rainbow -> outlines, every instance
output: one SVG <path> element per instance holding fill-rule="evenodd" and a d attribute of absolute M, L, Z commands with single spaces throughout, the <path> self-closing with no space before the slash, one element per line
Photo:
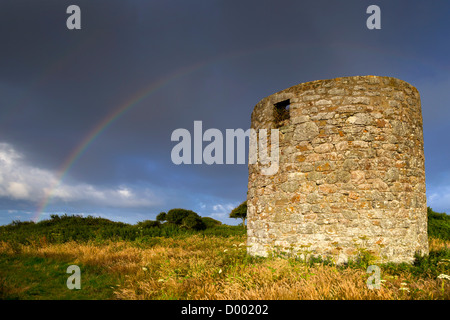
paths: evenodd
<path fill-rule="evenodd" d="M 192 73 L 200 69 L 215 63 L 247 55 L 259 50 L 252 49 L 251 51 L 245 51 L 233 52 L 225 55 L 221 55 L 217 57 L 188 66 L 181 68 L 174 72 L 162 78 L 151 83 L 140 90 L 131 97 L 117 107 L 102 120 L 94 126 L 69 155 L 60 167 L 57 174 L 55 182 L 46 193 L 42 200 L 38 204 L 36 212 L 32 219 L 35 223 L 39 220 L 52 199 L 54 191 L 58 188 L 66 175 L 73 165 L 96 139 L 103 132 L 125 113 L 144 100 L 149 96 L 173 81 Z"/>

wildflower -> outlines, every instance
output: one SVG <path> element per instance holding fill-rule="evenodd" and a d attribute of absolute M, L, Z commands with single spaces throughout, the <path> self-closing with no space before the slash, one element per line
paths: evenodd
<path fill-rule="evenodd" d="M 450 276 L 445 274 L 440 274 L 437 278 L 441 279 L 445 279 L 450 280 Z"/>
<path fill-rule="evenodd" d="M 225 249 L 224 252 L 227 252 L 228 250 L 229 249 Z"/>
<path fill-rule="evenodd" d="M 218 273 L 220 273 L 218 274 L 222 273 L 222 269 L 219 269 Z"/>
<path fill-rule="evenodd" d="M 399 290 L 401 290 L 409 292 L 410 291 L 409 288 L 403 287 L 399 288 Z"/>
<path fill-rule="evenodd" d="M 245 243 L 241 243 L 240 242 L 239 247 L 244 246 L 245 246 Z"/>
<path fill-rule="evenodd" d="M 144 271 L 145 271 L 149 270 L 145 267 L 142 267 L 143 272 Z"/>
<path fill-rule="evenodd" d="M 404 282 L 402 282 L 401 285 L 403 286 L 407 286 L 408 284 Z"/>
<path fill-rule="evenodd" d="M 164 279 L 158 279 L 158 282 L 164 282 Z"/>

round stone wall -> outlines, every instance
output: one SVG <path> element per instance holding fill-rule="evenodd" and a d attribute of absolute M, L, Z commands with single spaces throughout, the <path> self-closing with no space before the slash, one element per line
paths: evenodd
<path fill-rule="evenodd" d="M 251 129 L 279 129 L 279 169 L 274 175 L 262 175 L 263 163 L 249 164 L 248 204 L 248 252 L 253 255 L 267 256 L 270 252 L 279 251 L 299 255 L 308 254 L 328 256 L 339 262 L 344 262 L 362 252 L 369 252 L 383 261 L 412 262 L 415 252 L 428 255 L 427 214 L 422 119 L 420 97 L 417 89 L 404 81 L 389 77 L 369 76 L 356 76 L 303 83 L 281 91 L 262 100 L 255 106 L 251 118 Z"/>

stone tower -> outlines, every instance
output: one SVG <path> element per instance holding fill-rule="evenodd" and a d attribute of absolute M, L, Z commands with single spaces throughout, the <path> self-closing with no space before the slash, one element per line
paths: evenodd
<path fill-rule="evenodd" d="M 357 255 L 360 250 L 367 250 L 384 261 L 401 262 L 412 262 L 415 252 L 428 255 L 427 216 L 422 118 L 420 99 L 417 89 L 404 81 L 390 77 L 368 76 L 356 76 L 309 82 L 297 85 L 274 94 L 262 100 L 255 106 L 251 118 L 251 129 L 279 129 L 279 171 L 273 175 L 261 175 L 262 164 L 249 164 L 248 204 L 248 254 L 266 256 L 270 251 L 279 250 L 300 255 L 307 251 L 317 255 L 334 257 L 339 263 Z"/>

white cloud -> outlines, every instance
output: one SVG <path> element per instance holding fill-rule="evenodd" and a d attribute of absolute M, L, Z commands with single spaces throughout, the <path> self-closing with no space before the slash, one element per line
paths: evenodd
<path fill-rule="evenodd" d="M 231 211 L 232 210 L 237 206 L 235 203 L 227 203 L 223 204 L 218 204 L 212 205 L 210 213 L 210 216 L 214 218 L 221 219 L 228 218 Z"/>
<path fill-rule="evenodd" d="M 122 197 L 126 198 L 130 198 L 132 196 L 132 192 L 127 188 L 125 187 L 123 187 L 119 189 L 118 192 Z"/>
<path fill-rule="evenodd" d="M 34 167 L 26 163 L 23 156 L 16 151 L 13 146 L 7 143 L 0 143 L 0 197 L 9 198 L 15 200 L 25 200 L 38 203 L 45 199 L 50 192 L 53 201 L 76 202 L 82 202 L 90 204 L 120 207 L 146 207 L 160 205 L 162 201 L 149 189 L 133 188 L 121 185 L 114 188 L 100 187 L 80 182 L 70 184 L 58 181 L 58 176 L 53 172 Z"/>
<path fill-rule="evenodd" d="M 12 197 L 16 199 L 24 199 L 28 198 L 29 194 L 28 189 L 26 185 L 20 182 L 9 182 L 9 184 L 7 190 Z"/>
<path fill-rule="evenodd" d="M 445 212 L 450 215 L 450 186 L 428 187 L 427 185 L 427 194 L 429 195 L 427 198 L 427 206 L 431 207 L 434 211 L 439 212 Z"/>
<path fill-rule="evenodd" d="M 229 218 L 229 215 L 232 210 L 240 204 L 237 202 L 220 202 L 220 199 L 210 199 L 210 203 L 205 205 L 205 202 L 200 203 L 201 210 L 200 213 L 203 216 L 208 216 L 221 221 L 224 223 L 231 225 L 236 225 L 242 222 L 240 219 Z"/>

